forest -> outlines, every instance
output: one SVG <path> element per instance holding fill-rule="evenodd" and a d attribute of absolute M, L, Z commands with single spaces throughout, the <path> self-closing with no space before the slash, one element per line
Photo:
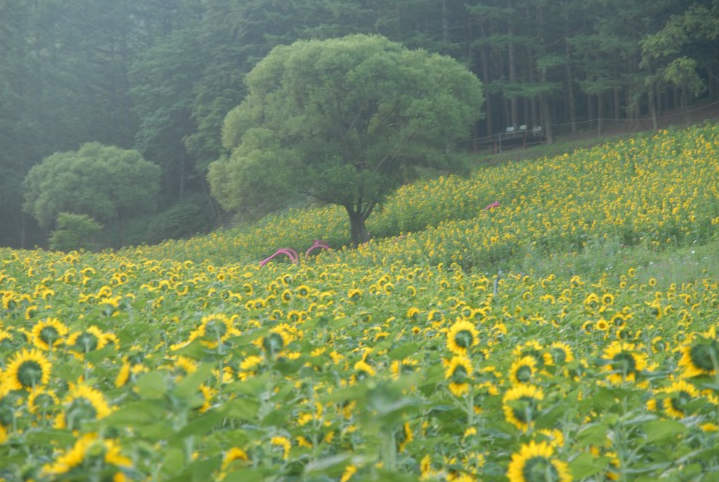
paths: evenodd
<path fill-rule="evenodd" d="M 0 0 L 0 246 L 23 248 L 46 245 L 49 233 L 24 209 L 28 172 L 45 158 L 93 144 L 134 150 L 159 169 L 160 186 L 156 202 L 114 212 L 105 223 L 100 245 L 115 247 L 183 237 L 215 228 L 228 217 L 210 194 L 207 178 L 208 165 L 224 155 L 220 132 L 226 115 L 246 97 L 244 76 L 274 48 L 301 39 L 330 39 L 358 33 L 381 35 L 410 48 L 451 56 L 471 70 L 483 83 L 484 100 L 483 117 L 466 136 L 467 151 L 483 149 L 497 133 L 540 128 L 546 143 L 561 134 L 590 129 L 601 131 L 603 122 L 621 120 L 629 126 L 640 118 L 656 119 L 664 112 L 719 98 L 719 0 L 298 0 Z M 122 173 L 111 170 L 86 173 L 82 183 L 100 188 L 122 184 Z M 66 177 L 57 177 L 57 191 L 80 189 L 62 183 Z"/>

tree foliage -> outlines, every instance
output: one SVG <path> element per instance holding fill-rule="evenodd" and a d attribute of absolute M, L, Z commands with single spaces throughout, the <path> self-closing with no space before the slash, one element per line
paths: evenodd
<path fill-rule="evenodd" d="M 24 182 L 25 194 L 25 211 L 36 219 L 42 228 L 48 229 L 54 225 L 60 213 L 67 212 L 86 215 L 101 223 L 114 222 L 153 208 L 158 194 L 160 170 L 158 166 L 143 159 L 139 152 L 95 143 L 86 143 L 77 151 L 52 154 L 30 170 Z"/>
<path fill-rule="evenodd" d="M 235 210 L 259 201 L 274 206 L 295 195 L 308 195 L 321 201 L 344 206 L 350 218 L 353 243 L 369 239 L 364 222 L 383 197 L 406 180 L 415 166 L 453 167 L 454 157 L 451 152 L 457 141 L 466 140 L 479 116 L 483 101 L 481 83 L 472 73 L 452 58 L 419 50 L 410 50 L 381 36 L 352 35 L 340 39 L 321 41 L 300 41 L 276 48 L 246 76 L 248 94 L 241 104 L 228 113 L 223 126 L 223 145 L 231 154 L 211 164 L 209 176 L 212 191 L 225 208 Z"/>
<path fill-rule="evenodd" d="M 66 251 L 91 248 L 95 246 L 95 237 L 102 231 L 102 225 L 93 220 L 90 216 L 82 214 L 63 213 L 59 213 L 57 220 L 57 227 L 51 234 L 49 242 L 50 249 Z"/>

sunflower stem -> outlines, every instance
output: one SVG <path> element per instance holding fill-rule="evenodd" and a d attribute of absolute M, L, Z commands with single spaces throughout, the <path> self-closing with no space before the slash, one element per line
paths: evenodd
<path fill-rule="evenodd" d="M 388 430 L 382 430 L 383 446 L 383 456 L 382 458 L 385 463 L 385 468 L 392 472 L 396 471 L 396 449 L 394 432 L 393 428 Z"/>
<path fill-rule="evenodd" d="M 472 427 L 474 424 L 474 384 L 470 383 L 469 393 L 467 397 L 467 421 L 468 427 Z"/>

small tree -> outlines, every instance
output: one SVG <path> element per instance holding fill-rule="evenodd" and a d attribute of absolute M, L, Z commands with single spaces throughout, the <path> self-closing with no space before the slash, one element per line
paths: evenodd
<path fill-rule="evenodd" d="M 104 146 L 98 143 L 87 143 L 77 151 L 53 154 L 31 168 L 24 181 L 25 193 L 24 210 L 34 217 L 43 229 L 51 229 L 56 222 L 60 213 L 67 212 L 82 214 L 103 223 L 118 221 L 153 208 L 159 192 L 160 168 L 155 164 L 145 161 L 137 151 L 121 149 L 113 146 Z"/>
<path fill-rule="evenodd" d="M 344 206 L 349 216 L 352 242 L 358 244 L 370 238 L 364 222 L 386 195 L 407 180 L 417 165 L 452 169 L 458 165 L 453 149 L 457 141 L 468 138 L 473 123 L 479 119 L 483 101 L 481 83 L 469 70 L 451 58 L 419 50 L 413 51 L 379 36 L 354 35 L 339 39 L 302 41 L 273 49 L 246 77 L 248 94 L 243 102 L 226 116 L 223 129 L 223 144 L 230 154 L 211 164 L 208 176 L 213 194 L 226 209 L 236 211 L 251 207 L 275 208 L 299 195 L 308 195 L 324 202 Z"/>
<path fill-rule="evenodd" d="M 57 228 L 51 234 L 49 242 L 50 248 L 54 250 L 67 251 L 79 249 L 89 249 L 95 246 L 95 237 L 102 231 L 102 225 L 98 223 L 88 216 L 69 213 L 59 213 L 57 220 Z"/>

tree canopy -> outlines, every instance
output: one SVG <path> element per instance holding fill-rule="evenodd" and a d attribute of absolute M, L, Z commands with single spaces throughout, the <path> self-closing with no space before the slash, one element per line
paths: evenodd
<path fill-rule="evenodd" d="M 82 145 L 79 150 L 52 154 L 30 169 L 24 181 L 25 195 L 24 210 L 36 219 L 40 226 L 46 229 L 53 228 L 60 213 L 69 213 L 88 216 L 101 223 L 116 222 L 131 215 L 151 209 L 155 205 L 159 189 L 160 167 L 143 159 L 139 152 L 93 142 Z"/>
<path fill-rule="evenodd" d="M 481 83 L 469 70 L 452 58 L 419 50 L 410 50 L 381 36 L 351 35 L 340 39 L 300 41 L 273 49 L 246 77 L 248 93 L 243 102 L 227 114 L 223 128 L 223 144 L 230 154 L 210 165 L 209 178 L 212 191 L 225 208 L 236 210 L 258 202 L 273 206 L 299 195 L 307 195 L 324 202 L 344 206 L 349 216 L 353 244 L 368 240 L 365 221 L 382 198 L 402 183 L 416 166 L 453 167 L 452 150 L 457 142 L 469 139 L 473 124 L 479 119 L 483 100 Z"/>

